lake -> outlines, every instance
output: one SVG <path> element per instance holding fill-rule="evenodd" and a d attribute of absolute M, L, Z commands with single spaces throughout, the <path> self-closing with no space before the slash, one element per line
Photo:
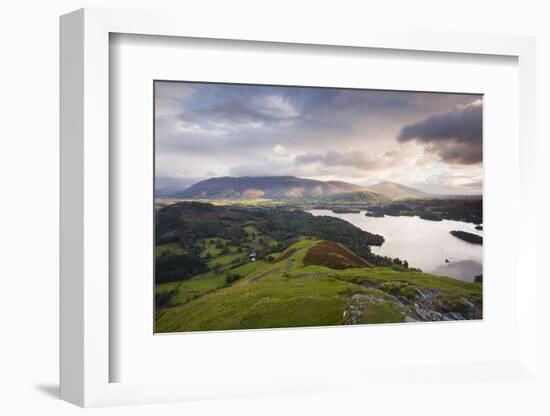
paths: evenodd
<path fill-rule="evenodd" d="M 329 210 L 310 210 L 309 212 L 316 216 L 329 216 L 338 218 L 348 221 L 362 230 L 381 235 L 386 239 L 381 247 L 372 246 L 371 251 L 376 254 L 408 261 L 410 267 L 418 267 L 424 272 L 447 276 L 467 281 L 473 281 L 476 275 L 482 274 L 482 258 L 483 252 L 482 245 L 471 244 L 452 236 L 449 232 L 453 230 L 465 231 L 482 236 L 483 232 L 475 229 L 475 224 L 452 220 L 434 221 L 425 220 L 418 217 L 401 216 L 367 217 L 364 212 L 337 214 Z"/>

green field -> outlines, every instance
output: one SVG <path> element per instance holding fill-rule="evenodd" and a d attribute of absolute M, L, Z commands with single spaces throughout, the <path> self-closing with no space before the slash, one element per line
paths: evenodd
<path fill-rule="evenodd" d="M 156 332 L 169 332 L 294 327 L 351 324 L 384 323 L 424 320 L 442 320 L 449 316 L 458 319 L 475 319 L 481 317 L 481 284 L 464 282 L 449 278 L 411 271 L 397 271 L 387 267 L 355 267 L 339 268 L 355 259 L 350 251 L 347 259 L 345 247 L 305 238 L 277 255 L 271 262 L 249 262 L 234 268 L 227 268 L 220 274 L 209 272 L 186 281 L 157 284 L 157 291 L 168 291 L 178 288 L 171 300 L 172 306 L 161 309 L 156 316 Z M 329 267 L 325 265 L 303 264 L 311 250 L 317 254 L 320 247 L 327 250 L 326 256 L 333 259 Z M 226 275 L 239 273 L 242 277 L 229 285 L 225 282 Z"/>
<path fill-rule="evenodd" d="M 366 232 L 343 220 L 321 216 L 317 217 L 293 208 L 225 206 L 191 202 L 170 205 L 160 209 L 156 226 L 155 305 L 155 332 L 173 332 L 366 324 L 429 321 L 480 319 L 482 315 L 482 283 L 469 283 L 447 277 L 431 275 L 409 267 L 407 262 L 401 259 L 377 256 L 371 252 L 370 246 L 383 244 L 383 236 Z"/>
<path fill-rule="evenodd" d="M 223 287 L 226 282 L 226 277 L 231 274 L 236 274 L 247 275 L 256 269 L 262 267 L 264 263 L 263 261 L 244 263 L 243 265 L 226 269 L 220 272 L 212 271 L 196 276 L 188 280 L 184 280 L 158 284 L 155 287 L 156 293 L 168 292 L 177 289 L 177 292 L 171 298 L 172 305 L 180 305 L 213 290 Z"/>

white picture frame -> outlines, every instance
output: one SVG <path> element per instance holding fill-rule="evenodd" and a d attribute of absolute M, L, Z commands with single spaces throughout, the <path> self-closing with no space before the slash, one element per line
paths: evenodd
<path fill-rule="evenodd" d="M 347 389 L 351 384 L 373 385 L 383 379 L 386 384 L 400 369 L 338 370 L 321 382 L 314 374 L 299 375 L 284 373 L 266 380 L 238 380 L 229 388 L 208 390 L 208 380 L 147 382 L 139 383 L 111 382 L 109 367 L 116 358 L 110 348 L 110 292 L 109 276 L 112 265 L 109 250 L 111 212 L 109 201 L 111 159 L 109 145 L 109 37 L 112 33 L 270 42 L 286 44 L 327 45 L 336 47 L 375 48 L 460 54 L 504 55 L 518 58 L 519 67 L 520 207 L 519 242 L 532 242 L 518 245 L 519 257 L 525 276 L 517 293 L 518 319 L 520 323 L 518 354 L 505 361 L 421 365 L 404 371 L 425 382 L 433 382 L 442 370 L 465 382 L 471 373 L 484 373 L 487 378 L 537 382 L 536 346 L 536 281 L 539 276 L 535 262 L 536 218 L 529 213 L 535 212 L 536 202 L 532 179 L 535 174 L 535 42 L 533 38 L 503 35 L 453 33 L 403 32 L 356 29 L 329 33 L 321 27 L 312 26 L 308 31 L 255 22 L 237 27 L 222 19 L 209 26 L 186 15 L 99 9 L 83 9 L 61 17 L 61 328 L 61 398 L 82 407 L 181 401 L 202 398 L 252 396 L 266 394 L 311 393 Z M 481 382 L 474 377 L 471 382 Z"/>

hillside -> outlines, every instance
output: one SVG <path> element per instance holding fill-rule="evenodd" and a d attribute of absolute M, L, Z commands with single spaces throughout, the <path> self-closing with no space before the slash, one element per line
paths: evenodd
<path fill-rule="evenodd" d="M 409 268 L 407 261 L 374 255 L 369 246 L 383 244 L 384 237 L 364 231 L 341 219 L 325 216 L 317 216 L 295 209 L 264 207 L 217 206 L 212 204 L 188 201 L 171 204 L 158 209 L 156 217 L 155 306 L 156 332 L 194 331 L 399 322 L 476 319 L 481 318 L 481 283 L 470 283 L 428 274 Z"/>
<path fill-rule="evenodd" d="M 431 196 L 429 194 L 414 188 L 408 187 L 394 182 L 384 181 L 368 187 L 368 189 L 376 193 L 382 194 L 391 199 L 414 199 L 427 198 Z"/>
<path fill-rule="evenodd" d="M 319 199 L 330 198 L 335 196 L 356 193 L 361 196 L 361 202 L 377 201 L 384 198 L 383 197 L 360 186 L 341 181 L 324 181 L 287 176 L 269 176 L 264 177 L 224 177 L 212 178 L 196 183 L 184 191 L 175 193 L 172 197 L 183 199 L 210 199 L 214 200 L 255 198 L 297 200 L 302 199 Z"/>
<path fill-rule="evenodd" d="M 374 267 L 344 246 L 333 241 L 305 239 L 295 243 L 268 261 L 252 262 L 228 268 L 219 273 L 207 273 L 185 281 L 156 284 L 157 299 L 163 299 L 163 307 L 157 310 L 155 332 L 168 332 L 313 326 L 471 319 L 480 319 L 482 315 L 481 285 L 413 271 L 401 271 L 386 267 Z"/>
<path fill-rule="evenodd" d="M 159 258 L 156 263 L 156 282 L 175 280 L 177 275 L 184 275 L 190 277 L 207 269 L 202 253 L 206 244 L 214 240 L 218 250 L 224 250 L 226 255 L 238 250 L 242 259 L 245 251 L 254 251 L 261 257 L 283 250 L 301 238 L 331 239 L 345 245 L 363 258 L 377 265 L 388 264 L 391 260 L 372 254 L 369 246 L 382 244 L 385 240 L 382 236 L 364 231 L 341 219 L 325 216 L 316 216 L 300 210 L 291 210 L 263 207 L 248 209 L 235 206 L 219 206 L 198 202 L 179 202 L 162 208 L 157 211 L 155 228 L 157 246 L 170 248 L 165 255 Z"/>
<path fill-rule="evenodd" d="M 363 191 L 343 193 L 327 197 L 323 202 L 327 202 L 332 204 L 355 205 L 374 204 L 387 203 L 392 200 L 386 196 L 382 194 L 366 190 L 361 190 Z"/>

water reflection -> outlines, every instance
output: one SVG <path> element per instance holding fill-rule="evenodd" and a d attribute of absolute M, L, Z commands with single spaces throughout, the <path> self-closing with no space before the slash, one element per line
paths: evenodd
<path fill-rule="evenodd" d="M 373 253 L 394 258 L 395 256 L 408 261 L 411 267 L 419 267 L 425 272 L 448 276 L 467 281 L 473 281 L 476 275 L 482 274 L 482 246 L 465 242 L 448 233 L 452 230 L 461 230 L 476 234 L 483 235 L 482 231 L 476 230 L 474 224 L 453 220 L 434 221 L 424 220 L 417 217 L 402 216 L 398 217 L 386 216 L 382 218 L 365 216 L 365 212 L 355 213 L 336 214 L 329 210 L 310 210 L 312 214 L 318 216 L 325 215 L 343 219 L 366 231 L 384 236 L 386 242 L 380 247 L 372 247 Z"/>

